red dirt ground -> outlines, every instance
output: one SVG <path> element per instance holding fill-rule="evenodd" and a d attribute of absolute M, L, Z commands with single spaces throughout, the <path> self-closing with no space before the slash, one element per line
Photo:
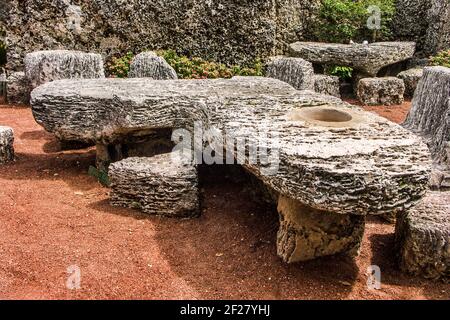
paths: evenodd
<path fill-rule="evenodd" d="M 411 101 L 405 101 L 402 105 L 382 106 L 362 106 L 359 101 L 354 99 L 346 99 L 346 101 L 352 104 L 361 106 L 368 111 L 374 112 L 394 122 L 399 123 L 403 123 L 407 116 L 411 107 Z"/>
<path fill-rule="evenodd" d="M 248 191 L 221 176 L 206 175 L 203 182 L 204 216 L 193 220 L 174 220 L 146 216 L 132 210 L 113 208 L 108 203 L 108 191 L 86 173 L 95 160 L 93 150 L 61 152 L 54 137 L 36 124 L 29 109 L 2 107 L 0 111 L 0 124 L 11 126 L 15 129 L 17 161 L 0 168 L 0 298 L 5 299 L 298 299 L 450 299 L 449 285 L 415 278 L 400 273 L 396 267 L 393 248 L 393 227 L 374 218 L 369 218 L 361 255 L 355 260 L 342 257 L 332 257 L 295 265 L 286 265 L 277 257 L 275 243 L 277 224 L 277 213 L 271 208 L 252 201 Z M 371 265 L 379 265 L 382 271 L 382 290 L 374 291 L 367 288 L 367 268 Z M 68 290 L 65 284 L 68 278 L 67 267 L 77 265 L 81 270 L 81 290 Z M 381 108 L 381 113 L 399 119 L 395 107 Z"/>

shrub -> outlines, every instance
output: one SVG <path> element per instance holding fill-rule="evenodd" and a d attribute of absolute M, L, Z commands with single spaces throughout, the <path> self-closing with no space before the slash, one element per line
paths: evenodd
<path fill-rule="evenodd" d="M 254 64 L 248 67 L 234 66 L 230 67 L 220 63 L 212 62 L 197 57 L 191 58 L 184 56 L 180 56 L 173 50 L 168 50 L 164 51 L 159 51 L 158 55 L 162 56 L 175 70 L 180 79 L 203 79 L 226 78 L 230 78 L 234 76 L 264 76 L 263 63 L 259 59 L 254 62 Z"/>
<path fill-rule="evenodd" d="M 230 78 L 234 76 L 264 76 L 264 66 L 261 60 L 257 59 L 252 65 L 246 67 L 238 66 L 234 66 L 230 67 L 220 63 L 212 62 L 197 57 L 191 58 L 184 56 L 180 56 L 173 50 L 167 50 L 163 51 L 158 51 L 157 54 L 165 59 L 175 70 L 180 79 L 205 79 L 226 78 Z M 135 55 L 131 52 L 129 52 L 125 55 L 120 57 L 113 57 L 110 61 L 106 63 L 106 69 L 108 74 L 115 77 L 126 78 L 130 68 L 130 64 Z"/>
<path fill-rule="evenodd" d="M 352 78 L 353 70 L 351 67 L 341 66 L 330 66 L 325 68 L 325 73 L 329 75 L 336 76 L 343 80 L 349 80 Z"/>
<path fill-rule="evenodd" d="M 391 24 L 395 11 L 395 0 L 322 0 L 322 4 L 318 16 L 318 22 L 314 33 L 318 41 L 343 43 L 347 43 L 351 40 L 359 41 L 368 40 L 376 41 L 383 40 L 388 40 L 392 37 Z M 372 14 L 367 11 L 370 5 L 378 6 L 381 11 L 381 26 L 380 30 L 370 30 L 367 26 L 367 22 Z"/>
<path fill-rule="evenodd" d="M 129 52 L 123 56 L 119 57 L 113 57 L 110 61 L 106 63 L 106 70 L 108 74 L 114 77 L 123 78 L 127 78 L 130 67 L 130 64 L 133 58 L 134 58 L 134 54 L 131 52 Z"/>
<path fill-rule="evenodd" d="M 430 65 L 435 66 L 443 66 L 449 68 L 450 68 L 450 49 L 446 50 L 444 50 L 440 52 L 436 55 L 435 56 L 430 58 Z"/>

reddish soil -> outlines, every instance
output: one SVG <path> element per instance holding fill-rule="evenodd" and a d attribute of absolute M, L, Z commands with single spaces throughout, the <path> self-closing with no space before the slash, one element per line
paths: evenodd
<path fill-rule="evenodd" d="M 368 111 L 374 112 L 394 122 L 399 123 L 403 123 L 405 120 L 411 107 L 411 101 L 405 101 L 402 105 L 382 106 L 362 106 L 358 100 L 352 99 L 346 99 L 346 101 L 352 104 L 361 106 L 363 108 Z"/>
<path fill-rule="evenodd" d="M 111 207 L 108 203 L 108 191 L 87 174 L 88 167 L 95 162 L 93 149 L 67 152 L 60 151 L 56 140 L 35 123 L 28 108 L 0 108 L 0 123 L 15 128 L 17 161 L 0 168 L 0 299 L 268 299 L 450 299 L 449 285 L 415 278 L 400 273 L 396 267 L 393 248 L 393 226 L 369 217 L 361 255 L 355 260 L 343 257 L 332 257 L 295 265 L 285 265 L 276 255 L 275 239 L 278 222 L 276 212 L 271 208 L 253 201 L 248 190 L 220 175 L 207 174 L 203 178 L 202 194 L 204 211 L 201 218 L 190 220 L 176 220 L 145 216 L 136 211 Z M 375 291 L 367 289 L 367 268 L 371 265 L 379 265 L 382 271 L 382 289 Z M 65 284 L 68 278 L 67 267 L 77 265 L 81 271 L 81 289 L 69 291 Z M 381 113 L 399 119 L 394 106 L 391 113 L 384 107 Z"/>

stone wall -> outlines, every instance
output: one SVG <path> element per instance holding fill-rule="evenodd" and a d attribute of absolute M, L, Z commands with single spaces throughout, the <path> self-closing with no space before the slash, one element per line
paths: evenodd
<path fill-rule="evenodd" d="M 0 34 L 5 33 L 8 46 L 8 70 L 21 70 L 23 57 L 27 52 L 45 49 L 74 49 L 101 53 L 107 56 L 132 50 L 136 53 L 145 49 L 175 49 L 180 53 L 198 56 L 228 63 L 245 63 L 256 57 L 264 57 L 282 52 L 287 43 L 307 38 L 314 15 L 321 0 L 128 0 L 1 0 L 0 17 Z"/>
<path fill-rule="evenodd" d="M 450 0 L 397 0 L 397 13 L 394 22 L 394 33 L 397 38 L 404 40 L 415 41 L 418 45 L 418 56 L 423 57 L 427 57 L 434 54 L 438 51 L 450 48 Z"/>

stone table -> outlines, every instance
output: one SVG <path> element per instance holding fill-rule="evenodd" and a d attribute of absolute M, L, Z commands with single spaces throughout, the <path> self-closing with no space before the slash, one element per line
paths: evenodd
<path fill-rule="evenodd" d="M 365 215 L 404 211 L 413 206 L 424 195 L 428 182 L 430 167 L 429 153 L 425 144 L 417 137 L 401 127 L 385 119 L 344 102 L 337 98 L 308 91 L 297 91 L 286 83 L 270 78 L 237 77 L 230 80 L 171 80 L 161 81 L 145 79 L 64 80 L 45 84 L 32 92 L 33 113 L 38 123 L 61 138 L 71 138 L 94 142 L 102 146 L 122 143 L 133 137 L 154 134 L 156 130 L 181 128 L 188 133 L 194 131 L 201 124 L 207 138 L 200 140 L 215 151 L 218 160 L 231 156 L 280 197 L 278 201 L 281 223 L 277 244 L 279 255 L 287 262 L 301 261 L 337 253 L 357 254 L 363 233 Z M 225 149 L 219 142 L 226 136 Z"/>
<path fill-rule="evenodd" d="M 290 44 L 290 55 L 293 57 L 299 57 L 316 64 L 320 64 L 344 66 L 349 66 L 369 76 L 375 77 L 382 68 L 396 63 L 410 59 L 414 56 L 416 45 L 414 42 L 380 42 L 367 45 L 363 44 L 341 44 L 327 43 L 305 42 L 298 42 Z"/>

